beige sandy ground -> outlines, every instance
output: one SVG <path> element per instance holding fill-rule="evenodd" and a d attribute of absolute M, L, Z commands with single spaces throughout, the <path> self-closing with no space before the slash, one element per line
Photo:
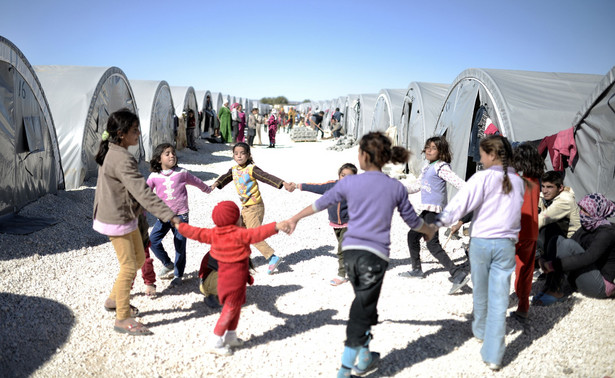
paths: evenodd
<path fill-rule="evenodd" d="M 207 307 L 198 289 L 198 265 L 208 246 L 188 241 L 188 260 L 184 285 L 170 289 L 167 281 L 158 282 L 159 295 L 152 300 L 144 295 L 144 285 L 139 276 L 134 285 L 132 303 L 141 309 L 140 318 L 155 334 L 147 337 L 132 337 L 113 332 L 113 314 L 105 312 L 102 306 L 119 268 L 109 240 L 91 230 L 91 210 L 96 180 L 90 180 L 80 189 L 47 196 L 23 209 L 22 215 L 53 216 L 61 222 L 51 227 L 26 236 L 0 235 L 0 376 L 69 377 L 95 376 L 116 377 L 297 377 L 334 376 L 339 366 L 345 335 L 345 323 L 353 295 L 349 284 L 334 288 L 327 283 L 336 275 L 335 239 L 325 211 L 302 221 L 293 236 L 277 235 L 268 240 L 284 260 L 276 275 L 265 275 L 265 260 L 255 249 L 253 255 L 257 268 L 255 285 L 248 288 L 248 301 L 243 310 L 237 333 L 247 342 L 229 358 L 203 353 L 203 343 L 212 332 L 219 313 Z M 577 294 L 549 308 L 531 308 L 531 321 L 525 326 L 508 319 L 507 349 L 502 370 L 494 374 L 483 365 L 479 353 L 480 346 L 471 335 L 472 297 L 470 286 L 457 295 L 448 296 L 448 275 L 425 250 L 422 255 L 427 278 L 419 280 L 398 277 L 398 273 L 408 269 L 407 227 L 396 213 L 392 228 L 391 260 L 379 304 L 380 324 L 373 328 L 372 349 L 382 354 L 381 370 L 371 376 L 503 376 L 557 376 L 600 377 L 614 375 L 615 352 L 614 301 L 590 299 Z M 252 152 L 259 167 L 290 182 L 320 182 L 336 178 L 337 168 L 344 162 L 357 162 L 357 147 L 340 152 L 327 150 L 334 142 L 293 143 L 282 133 L 276 150 L 257 145 Z M 229 147 L 198 141 L 199 152 L 184 150 L 179 153 L 180 164 L 208 183 L 233 166 Z M 261 184 L 266 207 L 265 222 L 286 219 L 316 199 L 317 195 L 301 192 L 290 193 Z M 220 200 L 238 200 L 234 189 L 230 186 L 208 195 L 190 187 L 190 224 L 212 228 L 211 209 Z M 460 241 L 450 241 L 446 249 L 459 264 L 465 259 Z M 516 297 L 511 293 L 510 310 L 516 309 Z M 167 235 L 166 246 L 172 251 L 171 237 Z"/>

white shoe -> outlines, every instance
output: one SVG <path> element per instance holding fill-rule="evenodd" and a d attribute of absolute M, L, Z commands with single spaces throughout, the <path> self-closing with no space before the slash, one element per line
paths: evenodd
<path fill-rule="evenodd" d="M 233 353 L 231 349 L 227 345 L 224 345 L 220 346 L 207 346 L 205 350 L 206 352 L 219 355 L 226 356 L 231 356 Z"/>
<path fill-rule="evenodd" d="M 244 345 L 244 341 L 238 338 L 235 331 L 228 331 L 225 333 L 224 340 L 224 345 L 231 347 L 240 347 Z"/>

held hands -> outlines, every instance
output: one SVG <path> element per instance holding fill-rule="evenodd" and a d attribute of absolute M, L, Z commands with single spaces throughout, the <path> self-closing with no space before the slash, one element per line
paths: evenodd
<path fill-rule="evenodd" d="M 171 220 L 171 225 L 172 223 L 173 227 L 177 229 L 179 225 L 179 224 L 183 222 L 181 218 L 177 216 L 174 216 Z"/>
<path fill-rule="evenodd" d="M 297 187 L 297 185 L 296 184 L 291 182 L 291 183 L 284 182 L 283 185 L 285 189 L 289 192 L 293 192 Z"/>
<path fill-rule="evenodd" d="M 289 221 L 282 221 L 276 223 L 276 230 L 286 232 L 284 233 L 290 234 L 290 226 L 288 222 Z"/>

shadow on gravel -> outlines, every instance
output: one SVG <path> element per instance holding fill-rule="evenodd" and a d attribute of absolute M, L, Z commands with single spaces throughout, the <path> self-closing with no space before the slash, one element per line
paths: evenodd
<path fill-rule="evenodd" d="M 473 336 L 471 329 L 471 320 L 461 321 L 449 319 L 434 321 L 394 321 L 388 320 L 392 323 L 408 324 L 420 326 L 436 326 L 440 327 L 437 332 L 423 336 L 409 343 L 407 347 L 403 349 L 396 349 L 384 356 L 381 361 L 379 370 L 368 376 L 393 376 L 405 369 L 423 361 L 429 359 L 434 359 L 449 354 L 462 345 Z M 450 337 L 454 333 L 457 337 Z"/>
<path fill-rule="evenodd" d="M 0 351 L 0 376 L 7 377 L 29 377 L 40 367 L 65 343 L 75 322 L 74 315 L 70 309 L 64 305 L 54 301 L 38 297 L 34 297 L 4 293 L 0 293 Z"/>
<path fill-rule="evenodd" d="M 312 249 L 304 249 L 285 255 L 281 253 L 276 253 L 282 260 L 282 261 L 274 274 L 292 272 L 293 270 L 291 266 L 298 263 L 316 258 L 316 257 L 325 256 L 331 257 L 337 259 L 337 255 L 331 251 L 333 251 L 334 247 L 330 245 L 326 245 Z M 267 264 L 266 259 L 261 255 L 252 258 L 253 263 L 256 268 Z"/>

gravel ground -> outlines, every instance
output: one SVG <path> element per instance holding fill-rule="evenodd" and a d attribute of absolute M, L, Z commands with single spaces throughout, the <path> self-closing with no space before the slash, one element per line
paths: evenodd
<path fill-rule="evenodd" d="M 0 234 L 0 376 L 62 377 L 66 376 L 149 377 L 295 377 L 334 376 L 339 366 L 345 335 L 345 324 L 353 294 L 349 283 L 335 288 L 327 282 L 337 274 L 336 240 L 328 223 L 326 211 L 302 220 L 293 235 L 280 234 L 267 239 L 283 261 L 275 275 L 266 275 L 265 260 L 255 249 L 253 255 L 256 266 L 255 285 L 248 288 L 248 300 L 242 311 L 237 334 L 247 343 L 228 358 L 204 353 L 203 344 L 212 333 L 220 311 L 207 308 L 198 289 L 198 266 L 208 246 L 189 240 L 186 273 L 182 287 L 168 288 L 169 281 L 158 281 L 158 295 L 153 299 L 145 295 L 142 277 L 136 279 L 131 302 L 141 310 L 139 318 L 154 332 L 153 336 L 133 337 L 113 332 L 114 315 L 102 309 L 119 268 L 109 239 L 91 230 L 91 212 L 96 180 L 90 180 L 78 189 L 47 196 L 21 210 L 21 216 L 54 216 L 60 223 L 26 236 Z M 615 329 L 612 322 L 615 301 L 590 299 L 577 294 L 548 308 L 531 308 L 531 320 L 525 326 L 509 318 L 503 370 L 495 373 L 486 368 L 479 355 L 480 345 L 471 337 L 472 299 L 470 286 L 450 297 L 448 274 L 425 249 L 422 256 L 427 277 L 423 280 L 398 277 L 398 273 L 408 269 L 409 257 L 406 242 L 407 227 L 396 213 L 392 227 L 391 260 L 379 304 L 380 323 L 373 329 L 372 349 L 382 354 L 381 368 L 371 376 L 556 376 L 595 377 L 612 376 L 615 372 Z M 357 147 L 339 151 L 330 150 L 333 140 L 293 144 L 285 133 L 280 135 L 275 150 L 256 145 L 252 151 L 257 166 L 290 182 L 320 182 L 336 178 L 338 166 L 348 161 L 357 164 Z M 229 146 L 198 141 L 199 152 L 179 151 L 180 165 L 210 184 L 233 165 Z M 284 220 L 315 200 L 317 195 L 298 191 L 290 193 L 261 184 L 266 209 L 265 222 Z M 211 211 L 220 200 L 238 200 L 232 184 L 208 195 L 189 187 L 190 224 L 212 228 Z M 466 260 L 461 245 L 465 240 L 451 240 L 445 247 L 457 264 Z M 516 309 L 516 299 L 511 289 L 510 311 Z M 170 234 L 165 240 L 166 249 L 173 251 Z M 446 240 L 441 229 L 441 242 Z M 156 259 L 155 270 L 161 267 Z"/>

